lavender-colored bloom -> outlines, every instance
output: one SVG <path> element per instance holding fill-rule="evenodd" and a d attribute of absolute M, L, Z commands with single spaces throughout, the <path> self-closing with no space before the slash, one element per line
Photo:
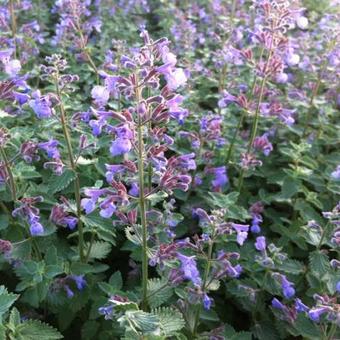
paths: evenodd
<path fill-rule="evenodd" d="M 264 135 L 256 137 L 253 144 L 253 147 L 258 150 L 261 150 L 265 156 L 268 156 L 273 149 L 273 147 L 271 143 L 270 143 L 268 139 L 267 134 L 264 134 Z"/>
<path fill-rule="evenodd" d="M 289 281 L 288 280 L 285 276 L 286 275 L 281 275 L 281 287 L 283 291 L 283 294 L 285 298 L 289 299 L 295 295 L 295 290 L 293 286 L 293 283 Z"/>
<path fill-rule="evenodd" d="M 104 86 L 95 85 L 93 89 L 92 88 L 91 95 L 92 97 L 99 106 L 105 106 L 107 103 L 109 99 L 110 94 L 108 89 Z"/>
<path fill-rule="evenodd" d="M 203 297 L 203 305 L 206 310 L 210 310 L 212 303 L 212 299 L 205 293 Z"/>
<path fill-rule="evenodd" d="M 277 298 L 273 298 L 272 302 L 272 306 L 273 308 L 283 310 L 285 307 Z"/>
<path fill-rule="evenodd" d="M 339 180 L 340 178 L 340 166 L 339 164 L 336 168 L 336 170 L 331 173 L 331 177 L 336 180 Z"/>
<path fill-rule="evenodd" d="M 32 97 L 35 99 L 30 100 L 29 103 L 30 106 L 36 114 L 39 119 L 43 119 L 51 117 L 53 113 L 52 108 L 52 104 L 48 96 L 41 96 L 41 94 L 39 90 L 32 92 Z"/>
<path fill-rule="evenodd" d="M 59 143 L 57 140 L 51 139 L 47 142 L 40 143 L 39 142 L 38 147 L 46 152 L 48 157 L 51 158 L 56 159 L 60 158 L 60 154 L 58 148 Z"/>
<path fill-rule="evenodd" d="M 340 292 L 340 281 L 338 281 L 336 285 L 336 290 L 339 294 Z"/>
<path fill-rule="evenodd" d="M 114 180 L 115 175 L 118 174 L 123 173 L 125 170 L 125 166 L 123 165 L 113 165 L 105 164 L 106 169 L 107 171 L 105 174 L 107 182 L 110 183 Z"/>
<path fill-rule="evenodd" d="M 132 146 L 132 145 L 129 139 L 127 138 L 117 138 L 117 139 L 113 141 L 110 148 L 110 152 L 112 156 L 117 156 L 122 155 L 127 153 L 131 150 Z"/>
<path fill-rule="evenodd" d="M 237 233 L 237 240 L 238 244 L 242 246 L 245 240 L 247 239 L 248 235 L 249 225 L 245 225 L 232 223 L 232 227 L 234 228 Z"/>
<path fill-rule="evenodd" d="M 15 59 L 9 61 L 4 64 L 4 69 L 7 74 L 12 78 L 16 77 L 19 72 L 20 72 L 21 68 L 21 64 L 19 60 Z"/>
<path fill-rule="evenodd" d="M 40 222 L 37 220 L 33 220 L 30 225 L 30 232 L 32 236 L 36 236 L 41 235 L 44 233 L 44 229 Z"/>
<path fill-rule="evenodd" d="M 64 286 L 64 288 L 65 290 L 68 298 L 72 298 L 74 297 L 74 293 L 66 283 Z"/>
<path fill-rule="evenodd" d="M 110 198 L 109 198 L 105 200 L 100 204 L 100 215 L 104 218 L 110 218 L 117 209 L 116 205 L 114 204 Z"/>
<path fill-rule="evenodd" d="M 28 102 L 30 98 L 31 97 L 27 94 L 14 91 L 13 90 L 13 94 L 15 98 L 15 99 L 19 104 L 21 106 Z"/>
<path fill-rule="evenodd" d="M 86 287 L 87 283 L 85 279 L 84 280 L 84 275 L 71 275 L 70 278 L 75 281 L 76 285 L 78 289 L 78 290 L 82 290 Z"/>
<path fill-rule="evenodd" d="M 139 187 L 137 183 L 133 182 L 131 185 L 131 187 L 128 193 L 132 196 L 137 197 L 139 196 Z"/>
<path fill-rule="evenodd" d="M 225 166 L 220 166 L 222 167 L 213 168 L 214 178 L 211 183 L 212 183 L 213 187 L 214 190 L 218 190 L 220 189 L 228 183 L 228 179 L 226 171 L 227 171 Z"/>
<path fill-rule="evenodd" d="M 309 311 L 309 307 L 304 304 L 303 303 L 299 298 L 296 298 L 295 301 L 295 307 L 297 312 L 307 312 Z"/>
<path fill-rule="evenodd" d="M 300 16 L 296 19 L 296 23 L 299 28 L 303 30 L 307 29 L 309 23 L 307 18 L 303 16 Z"/>
<path fill-rule="evenodd" d="M 289 66 L 294 66 L 298 64 L 299 64 L 300 60 L 300 59 L 299 55 L 296 54 L 292 52 L 289 52 L 286 58 L 286 61 Z"/>
<path fill-rule="evenodd" d="M 320 316 L 325 313 L 329 311 L 329 307 L 315 307 L 317 308 L 310 309 L 308 313 L 309 318 L 313 321 L 315 322 L 319 322 L 320 320 Z"/>
<path fill-rule="evenodd" d="M 183 85 L 187 82 L 187 77 L 183 69 L 179 68 L 176 68 L 174 71 L 169 74 L 165 75 L 166 80 L 169 88 L 172 90 L 174 90 Z"/>
<path fill-rule="evenodd" d="M 110 306 L 100 307 L 98 310 L 98 311 L 102 316 L 103 314 L 106 320 L 113 318 L 112 317 L 113 311 L 113 307 L 115 306 L 111 305 Z"/>
<path fill-rule="evenodd" d="M 251 227 L 250 229 L 252 233 L 259 233 L 261 230 L 259 223 L 261 223 L 263 221 L 261 215 L 257 214 L 253 214 L 252 222 Z"/>
<path fill-rule="evenodd" d="M 195 256 L 193 256 L 189 257 L 179 253 L 177 253 L 177 258 L 180 260 L 181 264 L 181 270 L 183 273 L 185 278 L 192 281 L 195 285 L 201 285 L 201 281 L 200 274 L 197 268 L 197 265 L 195 260 Z"/>
<path fill-rule="evenodd" d="M 266 240 L 264 236 L 261 236 L 256 238 L 255 248 L 260 251 L 264 251 L 266 248 Z"/>

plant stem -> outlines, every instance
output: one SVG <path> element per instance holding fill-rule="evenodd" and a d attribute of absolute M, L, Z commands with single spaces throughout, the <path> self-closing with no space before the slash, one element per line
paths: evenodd
<path fill-rule="evenodd" d="M 335 323 L 333 323 L 328 334 L 326 338 L 326 340 L 333 340 L 333 336 L 335 335 L 337 328 L 337 324 Z"/>
<path fill-rule="evenodd" d="M 16 192 L 16 188 L 13 174 L 11 170 L 10 164 L 9 164 L 7 156 L 4 148 L 2 147 L 4 146 L 0 146 L 0 151 L 2 159 L 3 159 L 5 168 L 9 177 L 9 185 L 13 201 L 15 202 L 17 199 Z"/>
<path fill-rule="evenodd" d="M 14 49 L 15 57 L 17 57 L 17 52 L 16 35 L 17 29 L 15 12 L 14 7 L 14 0 L 9 0 L 9 6 L 11 21 L 11 28 L 13 41 L 14 45 Z"/>
<path fill-rule="evenodd" d="M 251 136 L 248 145 L 247 149 L 247 153 L 250 153 L 253 144 L 257 133 L 259 118 L 260 109 L 266 83 L 267 79 L 267 75 L 266 75 L 268 67 L 273 51 L 273 45 L 274 37 L 272 37 L 270 46 L 267 59 L 264 68 L 263 72 L 263 76 L 260 87 L 260 92 L 258 100 L 253 123 L 251 132 Z M 239 194 L 242 188 L 245 170 L 243 167 L 242 169 L 239 180 L 238 187 Z M 264 49 L 262 49 L 260 58 L 262 59 L 262 54 L 263 56 Z M 255 87 L 255 82 L 253 85 L 253 91 Z"/>
<path fill-rule="evenodd" d="M 147 294 L 148 272 L 148 266 L 147 243 L 147 230 L 146 207 L 145 197 L 144 168 L 144 152 L 143 129 L 142 120 L 140 115 L 138 115 L 138 132 L 137 130 L 138 138 L 138 166 L 139 188 L 139 205 L 141 218 L 142 232 L 142 292 L 142 299 L 141 306 L 144 311 L 148 310 L 147 309 Z M 135 91 L 137 106 L 141 100 L 141 89 L 137 82 Z"/>
<path fill-rule="evenodd" d="M 85 261 L 84 252 L 84 245 L 83 224 L 81 218 L 81 206 L 80 185 L 79 176 L 77 172 L 76 165 L 74 160 L 74 156 L 71 142 L 71 138 L 67 126 L 67 122 L 65 110 L 62 100 L 58 82 L 59 75 L 57 75 L 55 84 L 56 88 L 57 95 L 59 99 L 60 104 L 59 102 L 60 119 L 64 136 L 66 143 L 70 165 L 75 174 L 74 187 L 74 191 L 77 209 L 78 227 L 79 240 L 78 244 L 80 260 L 83 262 Z"/>
<path fill-rule="evenodd" d="M 93 230 L 91 234 L 90 244 L 89 244 L 86 254 L 85 259 L 85 263 L 87 263 L 89 259 L 89 257 L 91 253 L 91 251 L 95 237 L 96 232 Z"/>
<path fill-rule="evenodd" d="M 212 257 L 213 247 L 214 242 L 212 238 L 209 242 L 208 248 L 207 261 L 205 268 L 204 275 L 203 274 L 202 292 L 206 292 L 205 291 L 207 287 L 208 279 L 210 271 Z M 195 317 L 194 325 L 192 333 L 194 337 L 196 337 L 197 329 L 199 323 L 199 319 L 201 312 L 201 305 L 200 303 L 197 307 Z"/>
<path fill-rule="evenodd" d="M 310 113 L 314 105 L 314 101 L 316 96 L 317 96 L 322 79 L 322 75 L 327 64 L 327 58 L 324 58 L 324 60 L 319 71 L 316 83 L 313 89 L 311 97 L 309 103 L 309 105 L 305 122 L 303 133 L 303 137 L 306 137 L 308 128 L 308 124 L 310 120 Z"/>
<path fill-rule="evenodd" d="M 80 23 L 76 20 L 75 25 L 80 37 L 81 43 L 81 48 L 85 55 L 89 64 L 95 73 L 96 75 L 96 83 L 99 84 L 99 75 L 98 70 L 90 54 L 87 50 L 86 45 L 86 40 L 83 34 Z"/>
<path fill-rule="evenodd" d="M 230 145 L 228 150 L 226 162 L 226 166 L 228 166 L 232 153 L 236 140 L 238 134 L 243 122 L 244 118 L 245 118 L 246 110 L 243 110 L 241 115 L 237 126 L 235 131 L 234 132 Z"/>

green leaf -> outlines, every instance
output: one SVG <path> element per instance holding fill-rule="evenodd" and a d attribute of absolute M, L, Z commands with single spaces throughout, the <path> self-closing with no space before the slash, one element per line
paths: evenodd
<path fill-rule="evenodd" d="M 67 169 L 61 174 L 63 175 L 58 176 L 54 175 L 50 177 L 48 188 L 49 186 L 49 190 L 51 193 L 55 193 L 61 191 L 69 186 L 72 181 L 75 180 L 76 176 L 74 172 L 74 171 Z"/>
<path fill-rule="evenodd" d="M 168 194 L 167 193 L 163 191 L 159 191 L 159 192 L 153 194 L 147 197 L 147 200 L 150 201 L 152 206 L 160 202 L 163 202 L 168 196 Z"/>
<path fill-rule="evenodd" d="M 155 308 L 158 307 L 168 300 L 172 295 L 173 291 L 172 287 L 168 284 L 167 279 L 163 278 L 154 278 L 148 280 L 148 301 L 151 308 Z"/>
<path fill-rule="evenodd" d="M 176 335 L 177 331 L 179 331 L 185 326 L 185 322 L 182 315 L 178 310 L 168 307 L 162 307 L 160 308 L 154 309 L 153 308 L 152 313 L 156 315 L 159 319 L 161 334 L 168 337 Z"/>
<path fill-rule="evenodd" d="M 17 299 L 18 299 L 19 295 L 11 293 L 8 293 L 7 289 L 3 286 L 0 286 L 0 317 L 9 310 L 9 309 Z"/>
<path fill-rule="evenodd" d="M 211 207 L 227 208 L 232 205 L 236 203 L 238 198 L 239 194 L 238 192 L 232 192 L 227 195 L 220 193 L 216 192 L 216 193 L 209 192 L 207 196 L 203 197 Z"/>
<path fill-rule="evenodd" d="M 123 284 L 121 273 L 118 271 L 111 275 L 111 276 L 109 280 L 109 284 L 117 290 L 120 290 L 122 288 Z"/>
<path fill-rule="evenodd" d="M 294 324 L 294 325 L 297 331 L 298 329 L 299 334 L 308 339 L 313 339 L 318 340 L 322 338 L 322 336 L 318 327 L 312 321 L 308 319 L 305 315 L 299 314 Z"/>
<path fill-rule="evenodd" d="M 127 331 L 132 331 L 138 335 L 141 334 L 152 334 L 156 335 L 159 331 L 159 318 L 155 315 L 151 313 L 147 313 L 142 311 L 126 311 L 125 315 L 119 318 L 118 321 L 122 327 L 125 327 Z"/>
<path fill-rule="evenodd" d="M 310 254 L 309 259 L 310 268 L 313 274 L 317 277 L 321 278 L 330 271 L 330 265 L 328 256 L 323 253 L 319 251 L 315 251 Z"/>
<path fill-rule="evenodd" d="M 45 340 L 62 339 L 63 337 L 61 333 L 57 330 L 49 325 L 41 322 L 37 320 L 28 320 L 19 325 L 16 329 L 16 335 L 18 340 L 34 340 L 38 339 L 41 340 Z"/>
<path fill-rule="evenodd" d="M 278 197 L 281 199 L 288 199 L 295 195 L 299 190 L 301 185 L 300 181 L 295 178 L 294 178 L 287 176 L 283 179 L 282 190 Z"/>
<path fill-rule="evenodd" d="M 17 308 L 13 307 L 10 313 L 9 320 L 10 325 L 14 328 L 16 326 L 21 323 L 20 314 Z"/>
<path fill-rule="evenodd" d="M 96 241 L 92 243 L 92 245 L 89 256 L 90 259 L 105 259 L 108 254 L 110 253 L 112 245 L 111 244 L 107 242 Z"/>
<path fill-rule="evenodd" d="M 0 230 L 6 229 L 8 227 L 9 223 L 9 215 L 0 213 Z"/>
<path fill-rule="evenodd" d="M 304 270 L 304 265 L 300 262 L 295 260 L 287 259 L 283 262 L 283 263 L 278 266 L 278 270 L 279 269 L 287 273 L 294 274 L 296 275 L 302 273 Z"/>

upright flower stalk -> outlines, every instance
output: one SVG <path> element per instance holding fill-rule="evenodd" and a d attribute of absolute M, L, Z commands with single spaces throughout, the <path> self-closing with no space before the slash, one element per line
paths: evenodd
<path fill-rule="evenodd" d="M 17 200 L 16 191 L 16 187 L 14 178 L 10 164 L 9 160 L 8 160 L 6 152 L 3 145 L 0 142 L 0 151 L 1 157 L 3 160 L 3 164 L 8 177 L 8 182 L 12 197 L 12 200 L 15 202 Z"/>
<path fill-rule="evenodd" d="M 144 126 L 142 118 L 138 111 L 137 123 L 138 147 L 138 168 L 139 190 L 139 206 L 142 229 L 142 293 L 142 300 L 141 305 L 143 310 L 147 310 L 147 297 L 148 293 L 147 289 L 148 281 L 148 246 L 147 242 L 148 236 L 147 224 L 146 211 L 144 173 L 144 162 L 145 152 L 143 136 L 143 128 Z M 141 88 L 138 79 L 138 74 L 136 74 L 136 83 L 135 92 L 137 107 L 139 107 L 142 101 Z"/>
<path fill-rule="evenodd" d="M 70 165 L 71 168 L 75 175 L 74 184 L 74 192 L 76 203 L 77 214 L 78 222 L 78 242 L 79 256 L 81 261 L 85 261 L 84 245 L 83 224 L 81 218 L 81 203 L 80 186 L 79 175 L 77 171 L 77 165 L 75 161 L 75 157 L 73 151 L 71 137 L 69 132 L 66 114 L 59 85 L 59 72 L 56 72 L 55 77 L 55 81 L 56 93 L 58 98 L 59 106 L 60 120 L 63 132 L 64 138 L 66 143 Z"/>
<path fill-rule="evenodd" d="M 9 0 L 9 8 L 11 20 L 11 26 L 12 36 L 14 47 L 14 52 L 16 58 L 17 56 L 17 46 L 16 41 L 17 27 L 15 11 L 14 0 Z"/>

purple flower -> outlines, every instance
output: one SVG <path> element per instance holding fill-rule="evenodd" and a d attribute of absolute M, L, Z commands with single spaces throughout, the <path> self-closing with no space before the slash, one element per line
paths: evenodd
<path fill-rule="evenodd" d="M 112 305 L 109 306 L 101 307 L 98 309 L 98 312 L 102 315 L 104 315 L 106 320 L 110 319 L 112 318 L 113 310 L 114 306 Z"/>
<path fill-rule="evenodd" d="M 104 218 L 110 218 L 117 209 L 114 203 L 110 201 L 111 202 L 107 202 L 106 199 L 104 202 L 100 204 L 100 208 L 101 208 L 100 212 L 100 216 L 101 216 Z"/>
<path fill-rule="evenodd" d="M 211 183 L 212 183 L 214 191 L 218 191 L 219 190 L 228 183 L 228 179 L 225 166 L 221 166 L 221 167 L 214 168 L 212 169 L 214 176 L 214 178 Z"/>
<path fill-rule="evenodd" d="M 336 168 L 336 170 L 331 173 L 331 177 L 336 180 L 339 180 L 340 178 L 340 166 L 339 164 Z"/>
<path fill-rule="evenodd" d="M 50 216 L 50 219 L 54 224 L 64 226 L 62 227 L 67 227 L 72 230 L 77 226 L 78 221 L 77 217 L 69 216 L 65 209 L 63 205 L 56 205 L 52 207 L 52 208 Z"/>
<path fill-rule="evenodd" d="M 40 222 L 37 220 L 33 220 L 30 225 L 30 232 L 32 236 L 36 236 L 41 235 L 44 233 L 44 229 Z"/>
<path fill-rule="evenodd" d="M 309 307 L 304 304 L 303 303 L 299 298 L 296 298 L 295 301 L 295 307 L 298 313 L 299 312 L 307 312 L 309 311 Z"/>
<path fill-rule="evenodd" d="M 308 313 L 309 318 L 313 321 L 318 322 L 320 321 L 320 316 L 325 313 L 329 311 L 329 307 L 315 307 L 317 308 L 310 309 Z"/>
<path fill-rule="evenodd" d="M 16 77 L 16 75 L 20 72 L 21 68 L 21 64 L 19 60 L 15 59 L 9 61 L 4 64 L 4 69 L 7 74 L 12 78 Z"/>
<path fill-rule="evenodd" d="M 200 276 L 195 259 L 195 256 L 193 256 L 189 257 L 179 253 L 177 253 L 177 258 L 180 260 L 181 264 L 181 270 L 183 273 L 185 278 L 192 281 L 197 286 L 201 285 L 201 280 Z"/>
<path fill-rule="evenodd" d="M 264 236 L 261 236 L 256 238 L 255 248 L 259 251 L 264 251 L 266 248 L 266 240 Z"/>
<path fill-rule="evenodd" d="M 60 154 L 58 148 L 56 147 L 60 144 L 59 143 L 57 140 L 51 139 L 47 142 L 40 143 L 39 142 L 38 147 L 46 152 L 47 152 L 47 156 L 50 158 L 56 159 L 60 158 Z"/>
<path fill-rule="evenodd" d="M 95 85 L 93 89 L 92 88 L 91 95 L 92 97 L 99 106 L 105 106 L 107 103 L 109 99 L 110 94 L 108 89 L 104 86 Z"/>
<path fill-rule="evenodd" d="M 273 149 L 273 147 L 271 143 L 270 143 L 268 139 L 267 134 L 265 134 L 260 137 L 259 136 L 255 138 L 253 145 L 254 148 L 258 150 L 261 150 L 265 156 L 268 156 Z"/>
<path fill-rule="evenodd" d="M 232 223 L 232 227 L 234 228 L 237 233 L 237 243 L 242 246 L 245 240 L 247 239 L 248 235 L 249 225 L 245 225 Z"/>
<path fill-rule="evenodd" d="M 205 293 L 203 297 L 203 305 L 206 310 L 210 310 L 212 303 L 212 299 Z"/>
<path fill-rule="evenodd" d="M 258 233 L 262 230 L 261 229 L 259 225 L 259 223 L 261 223 L 263 221 L 261 215 L 257 214 L 253 214 L 253 217 L 251 227 L 250 229 L 252 233 Z"/>
<path fill-rule="evenodd" d="M 272 302 L 272 306 L 273 308 L 283 310 L 285 307 L 277 298 L 273 298 Z"/>
<path fill-rule="evenodd" d="M 175 90 L 179 87 L 185 84 L 187 80 L 187 77 L 183 69 L 179 68 L 177 68 L 171 72 L 169 72 L 165 73 L 165 78 L 167 82 L 167 84 L 170 90 Z"/>
<path fill-rule="evenodd" d="M 338 281 L 336 285 L 336 290 L 339 294 L 340 292 L 340 281 Z"/>
<path fill-rule="evenodd" d="M 288 280 L 285 276 L 286 275 L 281 275 L 281 287 L 283 291 L 283 294 L 285 298 L 289 299 L 295 295 L 295 290 L 293 286 L 293 283 L 289 281 Z"/>
<path fill-rule="evenodd" d="M 71 290 L 69 286 L 65 284 L 64 287 L 65 290 L 68 298 L 73 298 L 74 294 L 75 293 Z"/>
<path fill-rule="evenodd" d="M 83 290 L 86 286 L 87 284 L 85 278 L 84 280 L 84 275 L 71 275 L 70 278 L 75 281 L 76 285 L 78 289 L 79 290 Z"/>
<path fill-rule="evenodd" d="M 137 183 L 133 182 L 131 185 L 131 187 L 128 193 L 132 196 L 137 197 L 139 196 L 139 187 Z"/>
<path fill-rule="evenodd" d="M 105 174 L 107 182 L 110 183 L 114 180 L 115 175 L 118 174 L 123 173 L 125 170 L 125 166 L 123 165 L 113 165 L 105 164 L 106 169 L 107 171 Z"/>
<path fill-rule="evenodd" d="M 41 96 L 41 94 L 39 90 L 32 92 L 32 97 L 35 99 L 30 100 L 29 103 L 30 106 L 33 110 L 39 119 L 43 119 L 48 118 L 52 116 L 53 112 L 52 107 L 51 109 L 52 104 L 50 100 L 49 96 Z"/>
<path fill-rule="evenodd" d="M 125 154 L 129 152 L 131 150 L 132 146 L 132 145 L 129 139 L 125 138 L 117 138 L 117 139 L 113 141 L 110 148 L 110 152 L 112 156 L 116 156 Z"/>

